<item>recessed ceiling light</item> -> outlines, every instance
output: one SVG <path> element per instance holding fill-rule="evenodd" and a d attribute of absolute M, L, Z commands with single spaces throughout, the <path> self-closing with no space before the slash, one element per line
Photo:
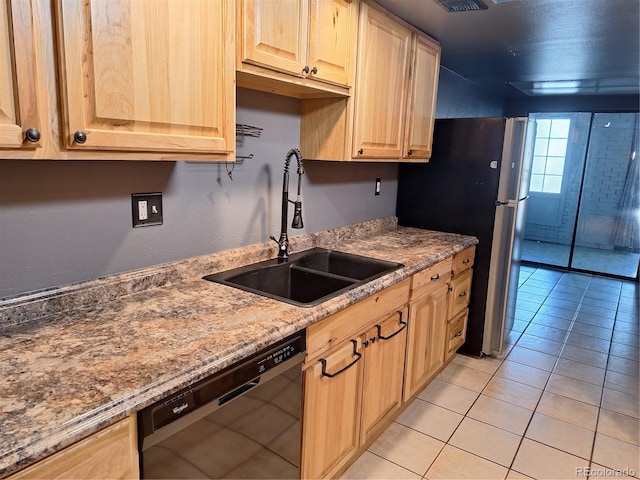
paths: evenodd
<path fill-rule="evenodd" d="M 595 80 L 591 79 L 551 81 L 535 81 L 509 82 L 509 84 L 528 95 L 561 95 L 580 94 L 584 95 L 589 94 L 624 94 L 640 90 L 639 86 L 636 78 L 608 78 Z"/>

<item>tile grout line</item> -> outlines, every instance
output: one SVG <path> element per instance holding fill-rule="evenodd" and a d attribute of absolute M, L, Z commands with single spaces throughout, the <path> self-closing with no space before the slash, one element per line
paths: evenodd
<path fill-rule="evenodd" d="M 491 375 L 489 379 L 474 401 L 466 411 L 461 421 L 449 436 L 446 441 L 443 447 L 429 467 L 429 468 L 433 465 L 444 448 L 444 446 L 450 445 L 450 439 L 454 436 L 456 431 L 457 431 L 464 420 L 467 416 L 469 412 L 473 407 L 483 393 L 487 386 L 491 381 L 496 376 L 499 369 L 501 367 L 505 360 L 507 360 L 512 350 L 517 344 L 521 337 L 524 332 L 519 332 L 520 334 L 517 339 L 514 343 L 512 347 L 504 358 L 500 359 L 500 365 L 496 369 Z M 505 468 L 509 471 L 513 470 L 513 464 L 520 448 L 522 444 L 523 439 L 525 438 L 524 436 L 527 430 L 539 403 L 540 399 L 538 399 L 538 402 L 532 411 L 532 415 L 528 422 L 526 427 L 521 436 L 513 458 L 509 466 L 505 466 L 494 461 L 481 456 L 476 454 L 472 452 L 469 452 L 463 449 L 462 450 L 490 462 Z M 534 317 L 536 313 L 537 314 L 542 305 L 542 301 L 536 310 Z M 485 424 L 496 428 L 501 428 L 494 425 L 487 424 L 484 422 L 480 422 Z M 528 276 L 527 280 L 531 278 L 534 272 Z M 558 284 L 559 280 L 553 284 L 554 287 Z M 533 321 L 531 320 L 528 321 L 527 326 Z M 424 479 L 428 470 L 428 468 L 423 477 Z M 545 297 L 545 299 L 548 298 L 548 293 Z M 467 368 L 473 368 L 472 366 Z M 526 283 L 526 279 L 524 283 L 522 284 Z M 451 383 L 450 381 L 446 383 Z M 510 401 L 506 403 L 511 403 Z M 508 433 L 513 433 L 512 431 Z M 456 448 L 460 448 L 455 446 L 454 446 Z M 544 389 L 541 390 L 544 392 Z M 553 288 L 549 292 L 551 292 Z M 558 360 L 556 360 L 556 364 L 557 362 Z M 561 278 L 563 277 L 558 277 Z M 568 337 L 568 332 L 567 335 Z M 497 357 L 492 357 L 495 358 Z M 555 368 L 555 363 L 554 366 Z M 447 380 L 442 380 L 445 381 Z M 547 382 L 548 384 L 548 379 Z M 517 404 L 512 404 L 515 405 Z M 443 408 L 445 407 L 440 407 Z M 517 472 L 520 473 L 522 472 Z M 559 355 L 558 358 L 559 359 Z"/>
<path fill-rule="evenodd" d="M 607 373 L 610 360 L 613 340 L 613 336 L 617 319 L 620 302 L 621 289 L 618 293 L 616 309 L 613 326 L 611 330 L 611 335 L 609 341 L 609 348 L 607 354 L 607 358 L 605 366 L 605 377 L 603 380 L 603 387 L 601 392 L 598 410 L 596 417 L 596 422 L 593 442 L 590 454 L 589 467 L 591 469 L 594 463 L 593 457 L 595 452 L 595 446 L 597 439 L 598 431 L 598 427 L 603 406 L 604 395 Z M 588 480 L 592 478 L 590 474 L 587 478 Z"/>
<path fill-rule="evenodd" d="M 561 279 L 568 274 L 564 273 L 553 283 L 553 287 L 547 292 L 545 298 L 540 303 L 530 319 L 526 323 L 526 327 L 521 331 L 504 358 L 500 359 L 500 362 L 497 368 L 491 374 L 489 379 L 480 392 L 476 392 L 469 388 L 451 382 L 440 377 L 441 381 L 472 391 L 477 394 L 476 398 L 466 410 L 462 417 L 462 419 L 447 438 L 447 440 L 443 441 L 433 436 L 420 431 L 410 426 L 398 424 L 433 439 L 434 439 L 443 443 L 439 450 L 422 475 L 406 467 L 375 453 L 368 449 L 369 452 L 384 460 L 389 462 L 414 474 L 420 476 L 424 479 L 429 478 L 426 477 L 427 473 L 441 455 L 445 447 L 450 445 L 454 448 L 460 448 L 453 445 L 450 442 L 453 437 L 460 427 L 461 423 L 467 418 L 469 413 L 485 390 L 489 382 L 497 376 L 498 371 L 511 354 L 513 349 L 518 343 L 527 329 L 533 323 L 533 318 L 538 314 L 540 309 L 546 300 L 550 298 L 550 295 L 553 291 L 560 283 Z M 516 457 L 521 447 L 527 431 L 528 431 L 534 416 L 538 408 L 543 395 L 549 383 L 551 377 L 560 360 L 567 343 L 569 336 L 572 332 L 577 320 L 578 315 L 582 311 L 582 307 L 589 304 L 583 304 L 589 286 L 592 285 L 593 276 L 589 275 L 589 282 L 583 287 L 579 287 L 583 290 L 579 301 L 563 339 L 561 348 L 557 354 L 553 367 L 542 389 L 542 393 L 535 406 L 532 412 L 532 414 L 521 436 L 513 458 L 509 466 L 507 467 L 497 462 L 461 448 L 461 450 L 478 457 L 495 465 L 505 468 L 509 471 L 519 472 L 513 469 Z M 604 382 L 606 382 L 606 374 L 608 370 L 612 348 L 613 334 L 615 330 L 615 325 L 618 320 L 617 318 L 619 310 L 621 291 L 618 290 L 615 313 L 614 318 L 614 322 L 609 339 L 609 344 L 606 363 L 603 369 L 605 373 L 605 378 L 603 381 L 594 430 L 594 438 L 591 444 L 591 448 L 588 460 L 590 467 L 593 463 L 593 456 L 595 449 L 595 444 L 597 433 L 597 428 L 600 418 L 600 417 L 604 395 Z M 584 459 L 584 458 L 563 450 L 532 439 L 529 440 L 559 451 L 571 455 Z M 518 286 L 521 287 L 530 279 L 537 269 L 536 269 Z M 452 412 L 460 414 L 460 412 L 435 404 L 432 404 Z M 466 365 L 462 364 L 458 364 L 472 369 L 489 373 L 489 372 Z M 496 428 L 501 428 L 494 425 L 478 420 L 477 421 Z M 427 403 L 433 403 L 428 400 L 420 399 L 417 396 L 414 401 L 418 399 Z M 544 341 L 551 341 L 553 340 L 542 337 L 538 337 Z M 556 373 L 559 377 L 563 375 Z M 512 433 L 507 430 L 501 429 L 507 432 Z M 577 401 L 582 401 L 577 399 L 573 399 Z M 585 363 L 582 362 L 575 361 L 579 363 Z"/>
<path fill-rule="evenodd" d="M 558 354 L 551 371 L 542 389 L 541 388 L 542 392 L 536 403 L 535 407 L 533 409 L 532 414 L 521 436 L 513 458 L 509 467 L 509 471 L 513 470 L 519 473 L 525 474 L 513 468 L 516 458 L 528 431 L 534 416 L 538 408 L 543 395 L 550 380 L 552 374 L 559 361 L 569 335 L 570 330 L 573 324 L 575 317 L 577 316 L 578 310 L 576 310 L 566 334 L 562 343 L 562 346 Z M 558 284 L 564 275 L 563 273 L 554 284 L 552 289 L 550 289 L 548 294 L 546 295 L 545 300 L 549 298 L 549 295 Z M 516 346 L 522 335 L 526 329 L 533 321 L 534 315 L 527 325 L 525 329 L 521 334 L 516 342 L 515 341 L 514 347 Z M 505 358 L 505 361 L 511 353 L 511 350 Z M 582 298 L 584 298 L 584 294 L 583 292 Z M 535 312 L 538 313 L 539 309 Z M 580 305 L 579 303 L 578 309 Z"/>

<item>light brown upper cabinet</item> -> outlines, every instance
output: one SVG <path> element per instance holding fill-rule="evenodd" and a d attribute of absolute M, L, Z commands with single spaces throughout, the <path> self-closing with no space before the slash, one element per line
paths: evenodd
<path fill-rule="evenodd" d="M 238 32 L 237 55 L 238 85 L 301 98 L 324 96 L 348 95 L 353 76 L 357 19 L 357 0 L 241 0 L 238 4 L 237 28 Z"/>
<path fill-rule="evenodd" d="M 414 32 L 412 43 L 412 61 L 409 76 L 409 80 L 403 153 L 402 154 L 403 159 L 421 161 L 427 160 L 431 157 L 433 130 L 434 126 L 436 97 L 438 81 L 440 58 L 440 46 L 423 35 Z"/>
<path fill-rule="evenodd" d="M 65 147 L 71 149 L 158 152 L 193 152 L 214 154 L 208 159 L 225 159 L 235 152 L 235 1 L 183 0 L 179 1 L 163 0 L 146 1 L 132 0 L 105 1 L 93 0 L 63 0 L 58 3 L 58 38 L 63 118 L 61 128 Z"/>
<path fill-rule="evenodd" d="M 33 14 L 31 0 L 14 0 L 12 1 L 0 1 L 0 148 L 18 149 L 39 147 L 41 135 L 40 130 L 40 118 L 38 105 L 36 63 L 34 48 Z"/>
<path fill-rule="evenodd" d="M 383 12 L 363 3 L 361 7 L 359 46 L 355 100 L 353 158 L 397 158 L 401 156 L 404 119 L 408 66 L 411 43 L 411 31 L 403 25 Z"/>
<path fill-rule="evenodd" d="M 430 155 L 440 55 L 440 48 L 437 43 L 374 3 L 362 1 L 359 10 L 358 43 L 356 80 L 353 95 L 347 99 L 307 99 L 302 101 L 301 148 L 306 158 L 322 160 L 403 161 L 427 161 Z"/>

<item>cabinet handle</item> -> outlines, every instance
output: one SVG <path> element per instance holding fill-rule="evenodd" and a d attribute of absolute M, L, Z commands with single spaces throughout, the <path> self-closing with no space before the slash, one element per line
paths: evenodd
<path fill-rule="evenodd" d="M 458 332 L 453 336 L 456 337 L 461 337 L 462 335 L 462 331 Z"/>
<path fill-rule="evenodd" d="M 407 322 L 403 321 L 403 312 L 401 311 L 397 311 L 399 317 L 398 321 L 401 326 L 400 328 L 390 335 L 388 336 L 383 336 L 381 333 L 381 325 L 377 324 L 376 326 L 378 333 L 378 338 L 382 339 L 383 340 L 388 340 L 400 333 L 403 330 L 407 327 Z"/>
<path fill-rule="evenodd" d="M 84 144 L 87 140 L 87 136 L 85 132 L 83 131 L 76 131 L 74 134 L 74 142 L 78 144 Z"/>
<path fill-rule="evenodd" d="M 462 261 L 462 264 L 466 264 L 465 265 L 469 263 L 470 263 L 471 260 L 470 259 L 466 259 Z"/>
<path fill-rule="evenodd" d="M 313 74 L 317 74 L 318 70 L 316 66 L 310 69 L 308 65 L 305 65 L 304 69 L 303 67 L 303 71 L 305 74 L 309 74 L 310 72 Z"/>
<path fill-rule="evenodd" d="M 460 293 L 459 296 L 460 297 L 464 297 L 468 294 L 466 293 L 468 292 L 464 291 Z"/>
<path fill-rule="evenodd" d="M 364 151 L 362 148 L 358 150 L 358 154 L 361 155 L 365 154 L 364 153 Z"/>
<path fill-rule="evenodd" d="M 435 281 L 439 279 L 440 279 L 440 277 L 439 273 L 430 277 L 431 281 Z"/>
<path fill-rule="evenodd" d="M 25 133 L 25 139 L 30 142 L 33 143 L 40 141 L 41 135 L 38 129 L 34 128 L 29 128 Z"/>
<path fill-rule="evenodd" d="M 353 344 L 353 355 L 356 357 L 353 361 L 341 369 L 333 373 L 326 372 L 326 359 L 320 357 L 319 361 L 322 365 L 322 375 L 331 378 L 333 378 L 345 371 L 354 365 L 359 361 L 363 354 L 357 352 L 357 340 L 350 340 Z"/>
<path fill-rule="evenodd" d="M 410 157 L 413 153 L 412 149 L 409 149 L 407 153 L 408 153 L 408 154 Z"/>
<path fill-rule="evenodd" d="M 313 66 L 312 70 L 311 68 L 311 73 L 315 75 L 316 73 L 317 75 L 318 71 L 317 66 Z"/>
<path fill-rule="evenodd" d="M 308 65 L 305 65 L 303 69 L 303 73 L 308 74 L 310 70 Z"/>

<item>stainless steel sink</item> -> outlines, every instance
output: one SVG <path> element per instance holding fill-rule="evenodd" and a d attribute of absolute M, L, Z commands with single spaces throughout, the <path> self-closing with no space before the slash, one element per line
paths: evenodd
<path fill-rule="evenodd" d="M 238 288 L 285 302 L 305 307 L 313 306 L 402 267 L 400 263 L 390 262 L 353 254 L 320 248 L 314 248 L 309 250 L 290 255 L 288 261 L 273 259 L 202 277 L 207 280 Z"/>

